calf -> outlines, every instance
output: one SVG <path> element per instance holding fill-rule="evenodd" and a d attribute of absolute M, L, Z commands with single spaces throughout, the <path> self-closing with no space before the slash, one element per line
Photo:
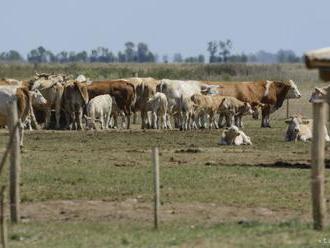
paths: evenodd
<path fill-rule="evenodd" d="M 232 125 L 234 120 L 236 126 L 238 127 L 242 127 L 242 122 L 241 120 L 243 116 L 249 114 L 253 114 L 254 112 L 250 104 L 246 102 L 243 102 L 233 97 L 224 97 L 219 106 L 218 111 L 220 112 L 219 123 L 219 127 L 223 127 L 222 121 L 224 116 L 226 119 L 227 128 L 228 127 Z"/>
<path fill-rule="evenodd" d="M 127 119 L 127 129 L 131 128 L 130 127 L 130 119 L 132 107 L 134 107 L 136 99 L 135 89 L 134 85 L 126 80 L 107 80 L 103 81 L 94 81 L 87 86 L 90 99 L 99 95 L 109 94 L 115 98 L 118 108 L 124 112 Z"/>
<path fill-rule="evenodd" d="M 104 95 L 100 95 L 95 97 L 89 101 L 86 108 L 87 116 L 85 114 L 86 124 L 86 128 L 89 129 L 97 129 L 96 124 L 97 118 L 101 125 L 101 129 L 107 129 L 109 125 L 110 118 L 112 106 L 112 99 L 110 95 L 106 94 Z"/>
<path fill-rule="evenodd" d="M 167 98 L 165 94 L 160 92 L 156 92 L 154 96 L 150 97 L 148 101 L 147 102 L 147 110 L 150 110 L 152 113 L 152 127 L 156 129 L 163 128 L 170 128 L 171 126 L 168 127 L 167 122 L 167 113 L 168 103 Z M 159 120 L 159 118 L 161 123 L 159 127 L 158 120 Z"/>
<path fill-rule="evenodd" d="M 221 145 L 252 145 L 252 143 L 250 137 L 248 136 L 236 126 L 232 125 L 234 126 L 229 127 L 228 129 L 224 130 L 222 134 L 218 144 Z"/>
<path fill-rule="evenodd" d="M 312 139 L 313 120 L 309 119 L 304 119 L 299 115 L 295 115 L 297 116 L 292 116 L 290 119 L 285 121 L 288 125 L 285 137 L 286 142 L 287 141 L 292 141 L 296 142 L 298 140 L 305 142 Z M 330 141 L 330 139 L 326 126 L 324 126 L 325 138 L 326 141 Z"/>
<path fill-rule="evenodd" d="M 199 122 L 199 118 L 206 119 L 204 118 L 208 119 L 209 123 L 209 128 L 212 128 L 214 124 L 214 120 L 215 114 L 216 114 L 223 99 L 223 96 L 217 95 L 206 95 L 196 94 L 191 97 L 191 99 L 194 103 L 195 107 L 194 113 L 195 111 L 195 118 L 198 118 L 198 120 L 195 120 Z"/>

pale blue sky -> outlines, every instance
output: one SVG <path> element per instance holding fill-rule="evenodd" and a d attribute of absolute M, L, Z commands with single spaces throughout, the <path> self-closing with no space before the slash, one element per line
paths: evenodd
<path fill-rule="evenodd" d="M 25 54 L 30 50 L 40 45 L 55 52 L 63 50 L 71 50 L 76 51 L 85 50 L 89 51 L 98 46 L 105 46 L 116 52 L 123 49 L 125 41 L 146 42 L 151 50 L 161 55 L 181 52 L 184 56 L 206 54 L 207 41 L 232 38 L 235 52 L 253 52 L 263 49 L 274 53 L 280 48 L 291 49 L 300 54 L 308 50 L 328 46 L 330 39 L 330 0 L 324 0 L 232 0 L 117 0 L 22 0 L 0 0 L 0 26 L 1 34 L 0 51 L 15 49 Z"/>

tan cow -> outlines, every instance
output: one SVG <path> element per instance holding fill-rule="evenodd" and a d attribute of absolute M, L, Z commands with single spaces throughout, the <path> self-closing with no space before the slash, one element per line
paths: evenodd
<path fill-rule="evenodd" d="M 45 111 L 46 116 L 45 119 L 45 128 L 49 128 L 50 125 L 51 111 L 55 110 L 56 125 L 56 129 L 60 129 L 60 122 L 61 104 L 64 87 L 64 83 L 66 79 L 63 75 L 59 75 L 38 74 L 31 82 L 31 90 L 38 89 L 47 100 L 47 104 L 40 106 L 39 110 Z"/>
<path fill-rule="evenodd" d="M 8 102 L 11 100 L 16 98 L 17 100 L 18 117 L 20 125 L 19 126 L 20 144 L 21 148 L 23 146 L 23 142 L 24 128 L 23 124 L 28 116 L 31 108 L 31 98 L 28 89 L 24 87 L 8 86 L 0 86 L 0 126 L 4 126 L 7 125 L 8 115 L 9 115 L 8 108 Z"/>
<path fill-rule="evenodd" d="M 133 110 L 135 114 L 138 110 L 141 114 L 141 127 L 142 129 L 151 127 L 151 122 L 148 116 L 147 112 L 147 103 L 151 96 L 152 97 L 156 92 L 156 87 L 159 83 L 160 81 L 156 79 L 150 77 L 144 78 L 136 77 L 132 77 L 134 78 L 127 78 L 123 79 L 126 80 L 134 85 L 136 94 L 136 99 L 135 104 Z"/>
<path fill-rule="evenodd" d="M 191 98 L 191 99 L 194 103 L 195 107 L 194 112 L 195 117 L 195 121 L 199 122 L 199 117 L 201 117 L 204 119 L 208 119 L 209 127 L 210 128 L 211 128 L 216 125 L 215 122 L 215 116 L 224 97 L 219 95 L 210 95 L 194 94 Z"/>
<path fill-rule="evenodd" d="M 222 120 L 224 116 L 226 117 L 226 121 L 227 127 L 228 127 L 234 124 L 234 122 L 237 127 L 242 127 L 242 122 L 241 120 L 244 115 L 251 114 L 251 116 L 254 112 L 253 109 L 249 103 L 245 102 L 243 102 L 233 97 L 225 96 L 221 102 L 218 111 L 220 114 L 218 126 L 222 128 Z"/>

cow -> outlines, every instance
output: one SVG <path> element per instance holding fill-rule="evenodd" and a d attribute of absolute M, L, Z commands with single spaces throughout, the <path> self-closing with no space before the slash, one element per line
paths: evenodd
<path fill-rule="evenodd" d="M 224 130 L 222 134 L 218 143 L 220 145 L 252 145 L 252 143 L 250 137 L 245 134 L 242 130 L 238 130 L 240 129 L 236 126 L 234 125 Z"/>
<path fill-rule="evenodd" d="M 171 126 L 168 127 L 167 122 L 167 116 L 168 102 L 165 94 L 158 91 L 155 95 L 151 96 L 147 102 L 146 107 L 147 110 L 151 111 L 152 115 L 152 128 L 157 129 L 161 128 L 163 129 L 170 128 Z M 160 126 L 158 122 L 158 121 L 160 120 Z"/>
<path fill-rule="evenodd" d="M 195 105 L 191 98 L 187 97 L 183 97 L 183 95 L 182 94 L 180 101 L 179 107 L 177 110 L 179 113 L 181 117 L 181 123 L 182 121 L 181 129 L 184 130 L 193 129 L 191 128 L 197 129 L 197 126 L 195 120 Z"/>
<path fill-rule="evenodd" d="M 62 97 L 64 89 L 64 83 L 66 79 L 63 75 L 51 75 L 43 73 L 44 74 L 37 74 L 35 78 L 30 81 L 31 86 L 30 86 L 32 90 L 37 89 L 40 91 L 47 101 L 47 104 L 40 107 L 40 111 L 41 110 L 45 112 L 45 121 L 44 126 L 49 129 L 50 125 L 51 111 L 55 109 L 55 114 L 56 124 L 55 128 L 58 129 L 60 128 L 60 121 L 61 109 Z"/>
<path fill-rule="evenodd" d="M 316 102 L 321 100 L 325 100 L 327 96 L 327 94 L 330 88 L 330 85 L 323 87 L 315 87 L 314 90 L 311 95 L 309 101 L 311 103 Z"/>
<path fill-rule="evenodd" d="M 119 109 L 119 108 L 114 97 L 112 97 L 112 104 L 110 120 L 109 126 L 112 128 L 118 128 L 118 117 L 121 117 L 121 126 L 124 127 L 125 125 L 125 115 L 123 111 Z M 113 118 L 113 122 L 112 120 Z"/>
<path fill-rule="evenodd" d="M 261 103 L 265 105 L 262 108 L 262 116 L 261 127 L 271 127 L 270 125 L 269 118 L 270 114 L 277 110 L 282 106 L 285 99 L 291 99 L 300 98 L 301 95 L 294 81 L 293 80 L 285 81 L 281 81 L 259 80 L 261 81 L 247 82 L 237 82 L 233 83 L 225 82 L 204 82 L 210 85 L 218 86 L 217 90 L 218 94 L 225 96 L 231 96 L 236 98 L 241 101 L 250 103 L 252 105 Z"/>
<path fill-rule="evenodd" d="M 182 130 L 182 123 L 180 123 L 180 117 L 179 113 L 175 109 L 180 109 L 180 99 L 189 98 L 195 94 L 200 94 L 207 91 L 210 86 L 200 81 L 190 81 L 176 80 L 162 79 L 157 86 L 156 89 L 157 92 L 161 92 L 165 94 L 168 100 L 169 115 L 170 114 L 175 117 L 175 123 L 177 128 L 179 125 Z M 174 115 L 175 112 L 178 115 Z"/>
<path fill-rule="evenodd" d="M 7 125 L 8 117 L 9 113 L 8 106 L 8 102 L 12 100 L 12 99 L 16 99 L 17 101 L 18 118 L 19 124 L 18 129 L 19 127 L 20 145 L 22 148 L 23 146 L 24 127 L 23 124 L 30 113 L 31 105 L 31 97 L 29 93 L 29 91 L 26 87 L 8 86 L 0 86 L 0 126 L 4 126 Z"/>
<path fill-rule="evenodd" d="M 288 125 L 285 136 L 285 140 L 288 141 L 292 141 L 296 142 L 297 140 L 305 142 L 312 139 L 312 135 L 313 121 L 312 119 L 305 119 L 300 115 L 294 115 L 296 116 L 292 116 L 287 120 L 285 121 Z M 326 126 L 324 126 L 325 139 L 326 141 L 330 141 L 330 139 Z"/>
<path fill-rule="evenodd" d="M 102 81 L 94 81 L 87 86 L 88 94 L 90 99 L 91 99 L 99 95 L 109 94 L 114 97 L 119 108 L 121 110 L 124 112 L 127 119 L 127 129 L 130 129 L 130 124 L 131 110 L 135 103 L 136 98 L 135 89 L 134 85 L 126 80 L 106 80 Z"/>
<path fill-rule="evenodd" d="M 223 96 L 217 95 L 211 95 L 193 94 L 195 95 L 191 96 L 191 100 L 194 102 L 195 108 L 194 107 L 195 121 L 199 121 L 199 118 L 198 120 L 196 119 L 201 117 L 203 120 L 208 119 L 209 124 L 209 128 L 212 128 L 214 125 L 215 116 L 223 99 Z"/>
<path fill-rule="evenodd" d="M 97 129 L 96 125 L 95 121 L 99 121 L 101 125 L 101 129 L 108 129 L 109 125 L 111 112 L 112 108 L 112 97 L 108 94 L 104 94 L 106 95 L 100 95 L 95 97 L 88 102 L 86 109 L 87 115 L 85 115 L 86 123 L 86 129 Z"/>
<path fill-rule="evenodd" d="M 28 116 L 25 121 L 26 124 L 30 131 L 32 130 L 32 125 L 37 129 L 39 129 L 39 127 L 34 114 L 34 109 L 32 109 L 36 106 L 40 106 L 48 104 L 47 103 L 47 101 L 40 92 L 40 91 L 36 89 L 37 90 L 30 90 L 29 92 L 31 101 L 30 102 L 30 111 Z"/>
<path fill-rule="evenodd" d="M 75 129 L 80 130 L 82 129 L 82 125 L 83 109 L 87 104 L 89 100 L 87 89 L 87 84 L 74 80 L 70 80 L 65 84 L 62 97 L 62 109 L 64 110 L 66 121 L 66 129 L 71 129 L 69 130 Z"/>
<path fill-rule="evenodd" d="M 254 111 L 252 107 L 249 103 L 245 102 L 243 102 L 233 97 L 225 96 L 222 100 L 217 111 L 220 112 L 219 123 L 218 122 L 219 127 L 223 127 L 222 122 L 222 120 L 224 116 L 226 117 L 226 121 L 227 127 L 228 127 L 234 124 L 234 122 L 237 127 L 242 127 L 242 122 L 241 120 L 243 116 L 249 114 L 253 115 Z"/>
<path fill-rule="evenodd" d="M 134 85 L 136 94 L 136 99 L 135 104 L 133 109 L 134 115 L 134 119 L 135 121 L 137 111 L 140 111 L 141 115 L 141 127 L 142 129 L 151 127 L 151 122 L 147 112 L 147 102 L 151 96 L 152 97 L 156 92 L 156 87 L 159 83 L 159 80 L 150 77 L 144 78 L 137 77 L 133 77 L 131 78 L 125 78 L 122 80 L 126 80 Z"/>

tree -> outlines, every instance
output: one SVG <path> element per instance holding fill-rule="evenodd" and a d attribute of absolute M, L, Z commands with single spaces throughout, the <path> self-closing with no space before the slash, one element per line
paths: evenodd
<path fill-rule="evenodd" d="M 21 57 L 20 53 L 14 50 L 11 50 L 7 52 L 2 52 L 0 55 L 0 61 L 12 62 L 16 61 L 14 62 L 22 61 L 24 60 L 22 56 Z"/>
<path fill-rule="evenodd" d="M 218 45 L 216 41 L 210 41 L 209 43 L 208 41 L 208 46 L 207 50 L 210 54 L 209 61 L 209 63 L 213 63 L 217 62 L 216 53 L 217 53 Z"/>
<path fill-rule="evenodd" d="M 136 53 L 134 49 L 135 48 L 135 44 L 132 42 L 126 42 L 125 45 L 126 49 L 125 47 L 126 62 L 132 62 L 136 61 Z"/>
<path fill-rule="evenodd" d="M 227 63 L 228 58 L 230 55 L 231 51 L 230 51 L 232 48 L 232 41 L 229 39 L 225 40 L 227 41 L 219 41 L 219 55 L 223 62 L 226 63 Z"/>
<path fill-rule="evenodd" d="M 173 62 L 176 63 L 182 63 L 183 62 L 183 58 L 181 54 L 179 53 L 175 53 L 173 57 Z"/>

